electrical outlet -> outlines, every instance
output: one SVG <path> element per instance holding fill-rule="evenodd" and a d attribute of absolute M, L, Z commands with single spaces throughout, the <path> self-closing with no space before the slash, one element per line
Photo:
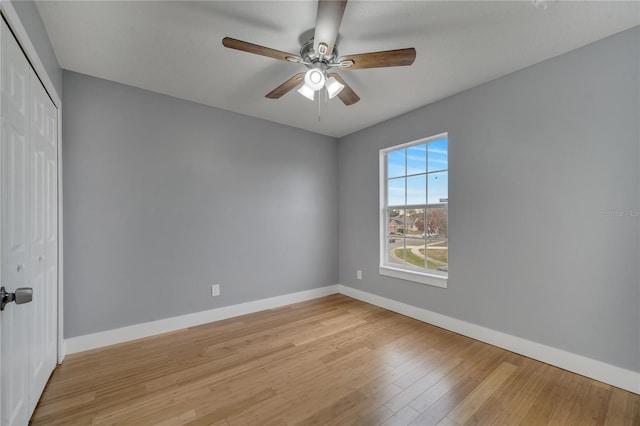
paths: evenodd
<path fill-rule="evenodd" d="M 357 270 L 357 274 L 356 275 L 358 280 L 362 280 L 362 272 L 361 270 Z"/>
<path fill-rule="evenodd" d="M 219 296 L 220 294 L 220 285 L 218 284 L 213 284 L 211 287 L 211 295 L 212 297 Z"/>

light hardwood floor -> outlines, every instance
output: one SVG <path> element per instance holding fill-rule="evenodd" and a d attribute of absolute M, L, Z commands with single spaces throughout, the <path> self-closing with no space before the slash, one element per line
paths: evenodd
<path fill-rule="evenodd" d="M 54 372 L 32 419 L 34 425 L 112 424 L 139 425 L 163 424 L 268 425 L 316 424 L 407 425 L 517 424 L 538 425 L 591 424 L 614 425 L 640 425 L 640 396 L 613 387 L 341 295 L 327 297 L 70 356 Z"/>

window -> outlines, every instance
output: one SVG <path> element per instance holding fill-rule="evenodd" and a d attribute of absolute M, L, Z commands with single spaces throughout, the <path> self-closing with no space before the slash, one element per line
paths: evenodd
<path fill-rule="evenodd" d="M 448 137 L 446 133 L 428 138 L 380 150 L 380 195 L 381 205 L 380 220 L 381 224 L 380 237 L 380 274 L 386 275 L 441 287 L 447 287 L 448 267 Z"/>

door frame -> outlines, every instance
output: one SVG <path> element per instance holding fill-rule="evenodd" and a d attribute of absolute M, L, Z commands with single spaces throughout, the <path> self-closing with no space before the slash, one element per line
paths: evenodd
<path fill-rule="evenodd" d="M 10 0 L 0 0 L 0 11 L 24 52 L 34 70 L 57 109 L 57 176 L 58 197 L 57 195 L 58 213 L 58 286 L 57 292 L 58 300 L 57 343 L 57 363 L 61 364 L 65 356 L 63 328 L 63 241 L 63 237 L 62 170 L 62 134 L 61 130 L 62 118 L 62 101 L 33 44 L 13 5 Z"/>

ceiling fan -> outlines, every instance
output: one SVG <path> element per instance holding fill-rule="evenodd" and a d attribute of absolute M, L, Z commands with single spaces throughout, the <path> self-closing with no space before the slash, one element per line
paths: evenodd
<path fill-rule="evenodd" d="M 270 99 L 277 99 L 302 84 L 298 92 L 309 99 L 314 100 L 316 92 L 326 88 L 328 99 L 338 96 L 346 106 L 354 104 L 360 100 L 358 96 L 339 74 L 329 71 L 333 69 L 350 70 L 411 65 L 415 59 L 417 51 L 413 48 L 408 48 L 350 55 L 339 57 L 335 43 L 346 5 L 347 0 L 319 0 L 318 5 L 314 37 L 302 45 L 299 55 L 289 53 L 228 37 L 223 38 L 222 42 L 225 47 L 307 66 L 308 71 L 296 74 L 266 95 Z"/>

